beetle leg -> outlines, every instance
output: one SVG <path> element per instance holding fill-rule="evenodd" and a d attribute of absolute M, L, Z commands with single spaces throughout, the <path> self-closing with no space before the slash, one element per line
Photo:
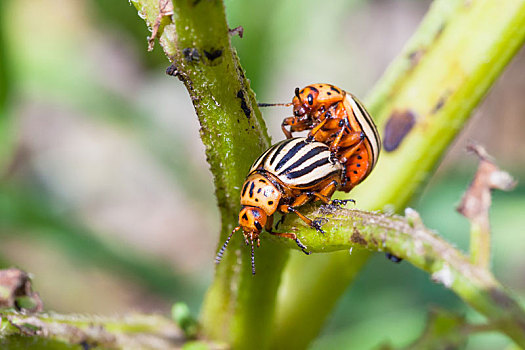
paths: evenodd
<path fill-rule="evenodd" d="M 291 203 L 287 205 L 283 205 L 282 208 L 285 209 L 280 211 L 284 212 L 288 212 L 287 210 L 292 207 L 298 207 L 304 204 L 311 198 L 312 194 L 313 193 L 307 192 L 309 193 L 303 193 L 295 198 L 294 199 Z"/>
<path fill-rule="evenodd" d="M 273 224 L 273 215 L 271 216 L 269 216 L 265 225 L 265 230 L 269 232 L 271 231 Z"/>
<path fill-rule="evenodd" d="M 293 117 L 288 117 L 284 119 L 281 125 L 282 130 L 286 137 L 288 139 L 292 138 L 291 129 L 291 128 L 296 122 L 295 120 L 296 118 L 292 116 Z M 290 130 L 288 130 L 287 131 L 286 126 L 290 126 Z"/>
<path fill-rule="evenodd" d="M 352 144 L 352 143 L 349 144 L 354 146 L 344 150 L 339 156 L 338 158 L 340 162 L 344 164 L 357 150 L 362 144 L 363 143 L 363 139 L 359 139 L 357 142 L 357 143 Z M 358 135 L 363 134 L 361 133 L 357 133 Z M 340 146 L 343 147 L 345 146 Z"/>
<path fill-rule="evenodd" d="M 283 224 L 285 219 L 286 215 L 284 212 L 283 214 L 278 222 L 277 223 L 276 222 L 275 229 L 278 229 L 278 226 L 281 224 Z"/>
<path fill-rule="evenodd" d="M 325 204 L 329 204 L 330 202 L 330 198 L 318 192 L 312 192 L 311 195 Z"/>
<path fill-rule="evenodd" d="M 325 204 L 330 204 L 330 198 L 338 187 L 338 183 L 335 179 L 319 191 L 317 192 L 310 192 L 309 194 L 314 197 L 321 201 Z"/>
<path fill-rule="evenodd" d="M 319 232 L 323 234 L 326 232 L 323 230 L 322 229 L 319 221 L 315 220 L 314 221 L 308 218 L 304 215 L 292 207 L 290 206 L 286 209 L 288 209 L 288 211 L 295 213 L 301 219 L 309 226 L 315 229 Z"/>
<path fill-rule="evenodd" d="M 355 204 L 357 202 L 353 199 L 347 199 L 343 200 L 335 199 L 331 201 L 330 201 L 329 205 L 334 206 L 340 207 L 347 204 L 349 202 L 351 202 Z"/>
<path fill-rule="evenodd" d="M 330 147 L 330 151 L 334 153 L 337 152 L 340 146 L 341 140 L 343 136 L 345 129 L 344 127 L 340 129 L 340 130 L 333 142 L 331 143 Z"/>
<path fill-rule="evenodd" d="M 281 125 L 281 128 L 283 132 L 288 139 L 293 137 L 292 136 L 292 132 L 302 131 L 313 128 L 312 127 L 311 122 L 308 120 L 302 120 L 297 117 L 293 116 L 284 119 Z M 290 126 L 289 130 L 285 128 L 287 127 L 285 126 Z"/>
<path fill-rule="evenodd" d="M 342 137 L 340 142 L 339 143 L 339 147 L 342 148 L 350 147 L 355 145 L 361 142 L 364 138 L 364 133 L 360 131 L 349 131 L 349 129 L 343 128 L 347 133 Z"/>
<path fill-rule="evenodd" d="M 303 244 L 301 242 L 297 237 L 298 236 L 294 233 L 284 233 L 270 232 L 272 235 L 285 238 L 292 239 L 295 241 L 298 246 L 306 255 L 310 255 L 312 253 L 308 251 L 307 252 L 307 247 Z"/>
<path fill-rule="evenodd" d="M 315 126 L 310 132 L 308 136 L 308 139 L 312 139 L 314 138 L 316 133 L 323 127 L 328 120 L 328 118 L 325 118 L 325 119 Z"/>

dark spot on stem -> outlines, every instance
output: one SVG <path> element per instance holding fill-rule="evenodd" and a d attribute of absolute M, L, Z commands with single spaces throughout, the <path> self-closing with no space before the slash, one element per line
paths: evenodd
<path fill-rule="evenodd" d="M 388 253 L 385 253 L 387 259 L 395 263 L 400 263 L 403 259 L 396 256 L 392 254 L 387 252 Z"/>
<path fill-rule="evenodd" d="M 423 56 L 425 52 L 423 49 L 419 49 L 410 53 L 408 57 L 410 61 L 411 67 L 412 70 L 419 62 Z"/>
<path fill-rule="evenodd" d="M 403 111 L 394 111 L 387 122 L 385 127 L 383 141 L 383 145 L 386 152 L 391 152 L 398 148 L 402 141 L 408 134 L 415 124 L 415 114 L 409 110 Z"/>
<path fill-rule="evenodd" d="M 222 56 L 223 50 L 221 49 L 211 49 L 210 51 L 204 50 L 203 51 L 205 55 L 206 58 L 211 62 L 218 58 Z"/>
<path fill-rule="evenodd" d="M 505 309 L 511 310 L 517 307 L 517 306 L 514 300 L 513 300 L 506 294 L 500 290 L 495 288 L 493 288 L 489 290 L 490 297 L 494 302 L 494 303 Z"/>
<path fill-rule="evenodd" d="M 242 68 L 243 67 L 238 66 L 237 69 L 238 72 L 242 80 L 245 80 L 245 76 L 244 71 Z"/>
<path fill-rule="evenodd" d="M 367 244 L 367 242 L 356 227 L 354 230 L 350 239 L 351 241 L 351 242 L 364 246 L 368 245 Z"/>
<path fill-rule="evenodd" d="M 444 30 L 446 26 L 444 23 L 442 23 L 439 28 L 435 35 L 434 40 L 435 40 L 440 37 Z"/>
<path fill-rule="evenodd" d="M 178 74 L 177 66 L 173 63 L 173 64 L 169 66 L 166 70 L 166 74 L 172 76 L 177 76 Z"/>
<path fill-rule="evenodd" d="M 248 119 L 251 117 L 251 111 L 248 106 L 246 102 L 244 91 L 242 89 L 237 92 L 237 98 L 241 99 L 241 108 Z"/>
<path fill-rule="evenodd" d="M 431 112 L 431 114 L 434 114 L 438 112 L 445 104 L 448 98 L 449 93 L 445 93 L 447 94 L 442 95 L 439 99 L 435 106 L 433 108 Z"/>
<path fill-rule="evenodd" d="M 184 48 L 182 52 L 184 57 L 185 58 L 187 62 L 191 63 L 194 62 L 198 62 L 200 59 L 200 55 L 197 49 L 195 48 Z"/>

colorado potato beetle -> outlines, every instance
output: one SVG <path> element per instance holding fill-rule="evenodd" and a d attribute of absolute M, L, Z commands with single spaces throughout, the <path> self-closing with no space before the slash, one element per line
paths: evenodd
<path fill-rule="evenodd" d="M 292 101 L 294 115 L 283 120 L 281 127 L 287 138 L 291 138 L 293 132 L 310 130 L 308 138 L 321 142 L 326 143 L 344 166 L 343 184 L 341 190 L 347 192 L 366 178 L 374 168 L 380 152 L 380 138 L 373 120 L 362 103 L 352 94 L 329 84 L 311 84 L 302 89 L 296 88 L 294 97 Z M 268 106 L 268 104 L 261 104 L 261 106 Z"/>
<path fill-rule="evenodd" d="M 232 236 L 237 230 L 242 230 L 246 244 L 251 244 L 252 250 L 252 273 L 255 274 L 254 255 L 254 244 L 260 247 L 260 240 L 259 236 L 264 228 L 272 235 L 293 239 L 305 254 L 310 254 L 294 233 L 280 233 L 272 231 L 274 212 L 295 213 L 308 225 L 323 233 L 318 221 L 311 220 L 295 209 L 311 200 L 319 200 L 326 204 L 341 204 L 347 201 L 330 200 L 333 193 L 340 188 L 343 166 L 334 158 L 330 149 L 326 144 L 314 141 L 309 143 L 305 137 L 287 139 L 276 144 L 263 153 L 253 164 L 241 190 L 241 203 L 242 207 L 239 214 L 239 226 L 235 227 L 219 251 L 216 257 L 216 263 L 219 263 Z"/>

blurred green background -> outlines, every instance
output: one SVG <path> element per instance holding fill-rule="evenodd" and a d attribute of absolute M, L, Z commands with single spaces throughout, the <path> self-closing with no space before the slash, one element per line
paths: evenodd
<path fill-rule="evenodd" d="M 219 227 L 213 186 L 198 132 L 199 126 L 185 88 L 178 80 L 163 74 L 169 64 L 158 44 L 152 53 L 146 52 L 148 31 L 134 8 L 125 0 L 0 0 L 0 267 L 16 266 L 33 273 L 35 289 L 41 293 L 47 310 L 107 314 L 136 311 L 168 313 L 172 301 L 185 301 L 196 314 L 213 272 L 213 259 Z M 243 1 L 225 0 L 230 27 L 244 26 L 244 38 L 231 38 L 260 102 L 290 102 L 294 88 L 317 82 L 330 82 L 363 98 L 408 39 L 431 4 L 426 0 Z M 352 288 L 346 293 L 313 349 L 371 348 L 388 342 L 398 346 L 408 344 L 423 330 L 429 306 L 439 306 L 465 314 L 474 323 L 483 319 L 464 305 L 453 293 L 430 281 L 429 276 L 406 263 L 392 264 L 380 253 L 369 262 Z M 502 168 L 510 171 L 519 181 L 525 174 L 525 147 L 523 140 L 525 101 L 525 53 L 522 49 L 493 88 L 413 206 L 420 211 L 425 223 L 464 250 L 468 248 L 468 224 L 454 209 L 477 167 L 476 159 L 463 151 L 469 138 L 484 144 Z M 493 265 L 496 276 L 524 300 L 525 296 L 525 258 L 521 235 L 525 233 L 525 186 L 521 185 L 512 193 L 496 193 L 491 214 L 493 233 Z M 268 107 L 263 113 L 274 142 L 283 138 L 279 124 L 292 110 Z M 486 334 L 471 337 L 468 349 L 502 349 L 509 343 L 502 335 Z"/>

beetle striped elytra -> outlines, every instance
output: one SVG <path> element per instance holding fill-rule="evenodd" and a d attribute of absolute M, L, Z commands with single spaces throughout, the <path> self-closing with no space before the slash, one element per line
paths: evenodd
<path fill-rule="evenodd" d="M 367 177 L 376 165 L 381 147 L 380 137 L 373 120 L 363 104 L 352 94 L 330 84 L 311 84 L 302 89 L 296 88 L 294 97 L 292 101 L 294 115 L 283 120 L 281 127 L 287 138 L 291 138 L 293 132 L 310 130 L 308 137 L 317 141 L 326 143 L 345 167 L 342 190 L 348 192 Z M 291 105 L 289 104 L 275 104 L 279 105 Z"/>
<path fill-rule="evenodd" d="M 304 246 L 297 237 L 295 233 L 280 233 L 272 231 L 273 217 L 274 212 L 288 213 L 292 212 L 299 216 L 305 223 L 323 233 L 319 222 L 310 219 L 299 212 L 296 208 L 311 200 L 319 200 L 326 204 L 339 203 L 330 200 L 333 193 L 340 188 L 343 169 L 342 164 L 332 157 L 332 153 L 326 144 L 314 141 L 310 142 L 304 137 L 284 140 L 271 147 L 255 160 L 241 190 L 241 203 L 242 207 L 239 214 L 239 225 L 231 233 L 215 257 L 218 264 L 233 234 L 241 229 L 246 243 L 252 245 L 252 273 L 255 274 L 255 270 L 253 253 L 254 245 L 260 246 L 259 236 L 264 228 L 272 235 L 293 239 L 305 254 L 309 254 Z"/>

